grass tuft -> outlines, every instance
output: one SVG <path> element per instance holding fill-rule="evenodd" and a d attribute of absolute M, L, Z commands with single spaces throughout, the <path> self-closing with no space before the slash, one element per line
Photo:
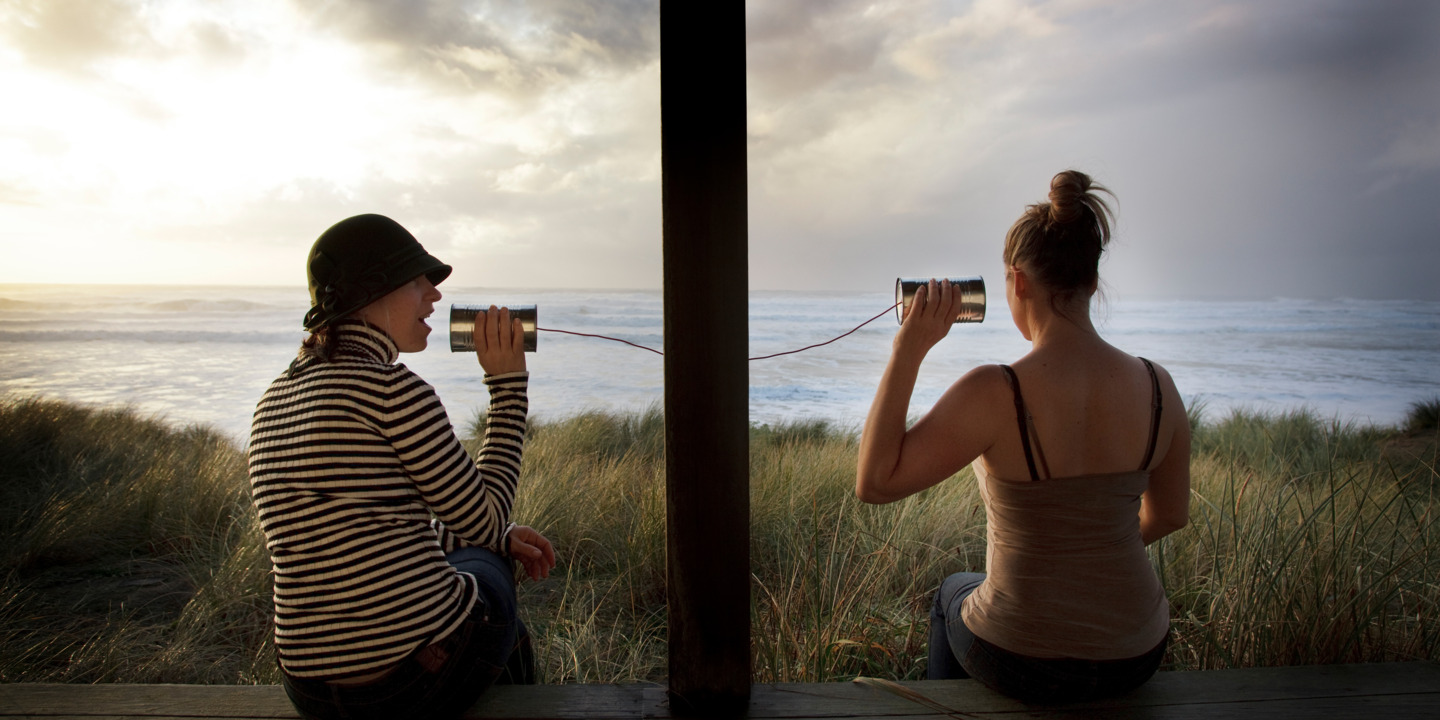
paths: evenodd
<path fill-rule="evenodd" d="M 1407 412 L 1405 427 L 1410 433 L 1433 432 L 1440 428 L 1440 397 L 1434 397 L 1412 403 Z"/>

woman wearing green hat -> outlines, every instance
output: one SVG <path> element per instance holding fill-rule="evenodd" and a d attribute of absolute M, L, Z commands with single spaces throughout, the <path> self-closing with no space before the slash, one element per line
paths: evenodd
<path fill-rule="evenodd" d="M 518 560 L 532 579 L 546 577 L 555 564 L 553 547 L 538 531 L 510 522 L 526 430 L 528 383 L 520 322 L 500 308 L 477 314 L 474 338 L 490 397 L 483 447 L 474 461 L 464 451 L 433 388 L 397 360 L 399 353 L 424 350 L 430 329 L 425 322 L 442 296 L 436 288 L 451 272 L 398 223 L 380 215 L 361 215 L 338 222 L 316 240 L 307 265 L 312 307 L 303 320 L 309 335 L 290 367 L 273 382 L 256 407 L 248 453 L 252 491 L 274 568 L 275 642 L 285 689 L 300 712 L 310 718 L 457 717 L 495 681 L 534 682 L 528 634 L 516 614 L 513 560 Z"/>

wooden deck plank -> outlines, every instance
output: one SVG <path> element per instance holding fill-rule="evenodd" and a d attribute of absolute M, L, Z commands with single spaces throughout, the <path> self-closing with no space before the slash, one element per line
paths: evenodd
<path fill-rule="evenodd" d="M 647 690 L 652 690 L 663 697 L 665 688 L 657 685 L 628 684 L 621 685 L 497 686 L 488 691 L 466 715 L 467 718 L 491 718 L 513 720 L 524 718 L 571 718 L 636 719 L 644 717 Z"/>
<path fill-rule="evenodd" d="M 1398 663 L 1161 673 L 1132 694 L 1111 700 L 1053 706 L 1030 706 L 994 693 L 972 681 L 920 681 L 901 684 L 954 711 L 952 715 L 881 690 L 853 683 L 754 685 L 747 717 L 757 720 L 800 720 L 806 718 L 882 718 L 912 720 L 949 717 L 1019 720 L 1023 718 L 1176 718 L 1180 719 L 1313 717 L 1399 720 L 1440 718 L 1440 662 Z M 0 684 L 0 719 L 43 718 L 47 720 L 166 719 L 266 720 L 298 717 L 279 686 L 98 685 Z M 555 718 L 662 719 L 672 717 L 665 686 L 636 684 L 495 687 L 467 715 L 472 718 Z"/>
<path fill-rule="evenodd" d="M 1440 708 L 1440 662 L 1399 663 L 1243 669 L 1160 673 L 1139 689 L 1121 698 L 1065 705 L 1068 710 L 1102 710 L 1116 712 L 1123 708 L 1160 707 L 1179 704 L 1216 704 L 1224 702 L 1282 702 L 1305 699 L 1428 694 Z M 846 717 L 858 707 L 888 715 L 922 714 L 929 711 L 914 702 L 852 683 L 788 684 L 763 693 L 764 707 L 752 703 L 750 718 Z M 920 681 L 901 684 L 944 706 L 965 713 L 1013 713 L 1027 711 L 1031 707 L 968 681 Z"/>
<path fill-rule="evenodd" d="M 185 717 L 263 719 L 299 717 L 281 686 L 233 686 L 106 684 L 21 684 L 0 685 L 0 717 L 102 717 L 147 718 Z"/>

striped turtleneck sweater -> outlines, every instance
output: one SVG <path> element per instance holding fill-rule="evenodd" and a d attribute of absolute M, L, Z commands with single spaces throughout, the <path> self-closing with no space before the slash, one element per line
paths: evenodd
<path fill-rule="evenodd" d="M 477 460 L 472 461 L 456 437 L 445 410 L 432 387 L 397 360 L 398 348 L 384 333 L 360 323 L 344 322 L 335 325 L 336 343 L 332 358 L 327 362 L 305 352 L 266 390 L 255 411 L 248 451 L 252 493 L 273 565 L 276 647 L 282 668 L 293 676 L 328 680 L 369 673 L 394 665 L 414 649 L 442 638 L 461 626 L 477 599 L 476 579 L 449 566 L 444 553 L 465 545 L 499 550 L 510 515 L 520 467 L 526 425 L 528 372 L 486 376 L 490 397 L 484 443 Z"/>

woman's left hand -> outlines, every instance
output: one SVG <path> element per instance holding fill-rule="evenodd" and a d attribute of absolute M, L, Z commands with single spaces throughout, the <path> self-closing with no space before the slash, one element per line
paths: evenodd
<path fill-rule="evenodd" d="M 509 554 L 523 565 L 527 575 L 533 580 L 545 579 L 556 563 L 553 547 L 549 540 L 531 527 L 516 525 L 508 532 Z"/>

